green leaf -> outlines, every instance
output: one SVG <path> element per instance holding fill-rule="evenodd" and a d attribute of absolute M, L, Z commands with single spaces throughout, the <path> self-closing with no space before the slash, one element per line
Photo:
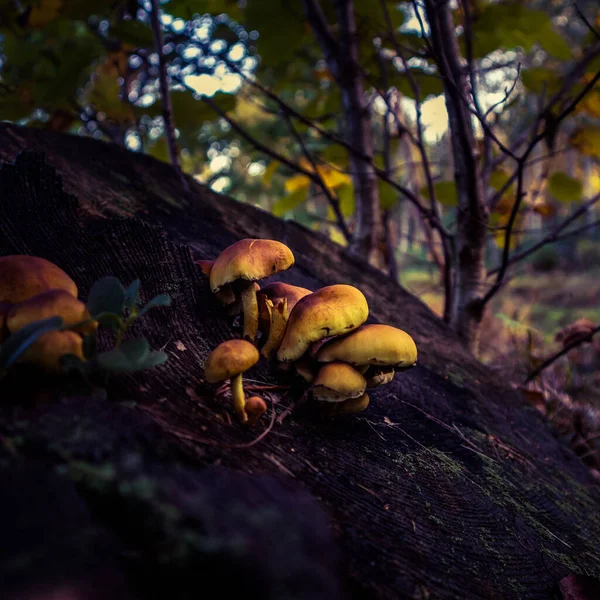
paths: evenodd
<path fill-rule="evenodd" d="M 522 71 L 521 76 L 524 86 L 528 89 L 536 94 L 540 94 L 544 91 L 551 95 L 559 91 L 562 83 L 562 77 L 554 70 L 541 67 L 532 67 Z"/>
<path fill-rule="evenodd" d="M 527 52 L 531 50 L 534 44 L 539 44 L 551 55 L 561 59 L 565 57 L 570 58 L 570 51 L 565 41 L 553 30 L 551 21 L 548 12 L 527 7 L 519 0 L 504 0 L 506 1 L 491 3 L 483 6 L 473 24 L 473 45 L 474 57 L 479 58 L 499 49 L 508 50 L 521 47 Z M 463 44 L 465 39 L 460 39 Z"/>
<path fill-rule="evenodd" d="M 261 58 L 261 66 L 272 68 L 286 64 L 297 57 L 297 53 L 305 41 L 312 40 L 300 3 L 292 2 L 282 2 L 275 0 L 266 0 L 258 1 L 254 0 L 246 3 L 241 22 L 248 30 L 257 30 L 260 34 L 255 46 Z"/>
<path fill-rule="evenodd" d="M 112 372 L 134 372 L 153 367 L 163 363 L 167 360 L 168 356 L 163 351 L 150 351 L 148 341 L 144 338 L 134 339 L 125 342 L 119 347 L 100 354 L 96 358 L 96 362 L 99 367 Z"/>
<path fill-rule="evenodd" d="M 354 186 L 350 183 L 339 186 L 335 191 L 338 199 L 341 212 L 344 217 L 352 217 L 355 210 L 355 203 Z"/>
<path fill-rule="evenodd" d="M 146 24 L 138 20 L 122 20 L 117 22 L 110 27 L 109 36 L 117 39 L 123 43 L 129 44 L 137 48 L 153 48 L 154 42 L 151 28 Z"/>
<path fill-rule="evenodd" d="M 136 279 L 131 283 L 125 291 L 125 300 L 124 307 L 130 310 L 134 308 L 137 303 L 140 285 L 140 280 Z"/>
<path fill-rule="evenodd" d="M 383 210 L 387 210 L 393 207 L 394 204 L 398 201 L 399 197 L 398 191 L 386 182 L 382 180 L 378 180 L 379 197 L 379 201 L 380 205 Z"/>
<path fill-rule="evenodd" d="M 94 283 L 91 289 L 88 297 L 87 306 L 88 311 L 93 318 L 101 313 L 111 313 L 119 315 L 122 314 L 125 301 L 125 291 L 122 285 L 118 279 L 112 276 L 108 276 Z"/>
<path fill-rule="evenodd" d="M 58 330 L 63 324 L 63 319 L 60 317 L 52 317 L 47 319 L 36 321 L 27 325 L 8 337 L 2 345 L 0 349 L 0 368 L 8 368 L 34 343 L 39 336 L 50 331 Z"/>
<path fill-rule="evenodd" d="M 555 200 L 562 202 L 575 202 L 581 199 L 583 192 L 583 186 L 582 182 L 574 178 L 563 172 L 556 172 L 549 177 L 548 184 L 548 190 Z"/>
<path fill-rule="evenodd" d="M 437 201 L 444 206 L 456 206 L 458 203 L 458 197 L 455 181 L 441 181 L 434 184 L 434 189 Z M 424 186 L 421 190 L 421 194 L 425 197 L 429 199 L 429 192 L 427 186 Z"/>
<path fill-rule="evenodd" d="M 272 209 L 273 215 L 280 217 L 286 213 L 296 208 L 304 202 L 307 196 L 305 188 L 300 188 L 285 196 L 276 202 Z"/>
<path fill-rule="evenodd" d="M 167 294 L 160 294 L 151 299 L 138 313 L 140 316 L 146 313 L 151 309 L 155 307 L 164 306 L 170 306 L 172 301 L 171 297 Z"/>
<path fill-rule="evenodd" d="M 232 19 L 239 20 L 241 13 L 236 0 L 171 0 L 166 4 L 162 6 L 163 10 L 174 17 L 189 20 L 196 15 L 210 14 L 217 15 L 224 12 L 229 15 Z"/>
<path fill-rule="evenodd" d="M 442 79 L 439 75 L 427 73 L 420 69 L 412 68 L 410 72 L 419 90 L 420 98 L 423 102 L 429 96 L 436 96 L 442 94 L 444 90 Z M 394 71 L 389 80 L 390 85 L 394 86 L 403 94 L 411 99 L 415 99 L 415 94 L 408 76 L 404 73 Z"/>
<path fill-rule="evenodd" d="M 553 29 L 551 23 L 549 22 L 537 32 L 537 42 L 550 56 L 563 61 L 568 61 L 572 59 L 573 55 L 570 47 L 565 38 Z"/>
<path fill-rule="evenodd" d="M 102 368 L 110 371 L 121 372 L 136 371 L 149 354 L 150 350 L 148 341 L 144 338 L 129 340 L 123 343 L 118 347 L 106 352 L 99 354 L 96 358 L 97 364 Z"/>
<path fill-rule="evenodd" d="M 149 369 L 158 366 L 164 363 L 168 360 L 168 356 L 166 352 L 162 351 L 152 351 L 148 355 L 143 362 L 143 369 Z"/>

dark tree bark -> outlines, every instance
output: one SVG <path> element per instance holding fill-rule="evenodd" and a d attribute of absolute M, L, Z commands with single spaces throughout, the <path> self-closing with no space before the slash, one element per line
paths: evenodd
<path fill-rule="evenodd" d="M 127 283 L 139 276 L 144 300 L 164 291 L 173 296 L 173 306 L 149 312 L 133 332 L 169 354 L 167 365 L 144 373 L 111 377 L 106 384 L 108 398 L 89 397 L 71 377 L 49 380 L 18 368 L 0 383 L 0 531 L 0 597 L 19 600 L 69 587 L 83 598 L 191 598 L 216 586 L 224 597 L 295 599 L 346 598 L 553 599 L 558 582 L 572 570 L 600 576 L 600 491 L 587 470 L 534 410 L 522 408 L 522 400 L 468 353 L 448 327 L 415 298 L 365 262 L 350 258 L 329 239 L 203 188 L 190 178 L 187 192 L 172 166 L 93 140 L 0 125 L 0 160 L 11 161 L 27 147 L 45 155 L 26 153 L 0 169 L 0 254 L 29 253 L 50 259 L 75 277 L 83 297 L 96 279 L 111 273 Z M 322 421 L 306 405 L 253 445 L 248 445 L 265 427 L 252 431 L 229 421 L 230 408 L 203 379 L 202 364 L 211 348 L 235 335 L 191 256 L 213 259 L 230 243 L 242 237 L 277 238 L 292 247 L 298 263 L 281 279 L 314 289 L 325 284 L 347 282 L 358 286 L 368 298 L 372 318 L 401 327 L 413 335 L 419 348 L 419 365 L 373 393 L 370 407 L 361 415 Z M 278 415 L 306 388 L 262 362 L 247 374 L 247 383 L 292 386 L 271 394 Z"/>
<path fill-rule="evenodd" d="M 485 291 L 486 276 L 484 259 L 488 220 L 488 211 L 484 194 L 471 117 L 467 102 L 470 95 L 468 73 L 464 66 L 455 32 L 452 11 L 448 0 L 425 0 L 426 12 L 431 31 L 430 37 L 436 60 L 444 85 L 445 98 L 449 121 L 454 161 L 454 173 L 458 197 L 457 229 L 455 241 L 456 268 L 453 286 L 451 325 L 468 347 L 476 354 L 479 344 L 479 331 L 484 309 L 481 300 Z"/>
<path fill-rule="evenodd" d="M 383 223 L 379 200 L 377 177 L 373 163 L 374 147 L 371 118 L 364 89 L 363 77 L 359 67 L 358 44 L 353 0 L 335 0 L 336 12 L 338 23 L 339 35 L 337 40 L 332 34 L 318 0 L 303 0 L 306 14 L 315 36 L 324 54 L 328 66 L 341 90 L 347 131 L 346 141 L 354 148 L 360 149 L 362 156 L 351 152 L 349 157 L 356 201 L 355 227 L 349 249 L 358 256 L 365 258 L 373 264 L 381 265 L 381 243 L 384 239 Z"/>

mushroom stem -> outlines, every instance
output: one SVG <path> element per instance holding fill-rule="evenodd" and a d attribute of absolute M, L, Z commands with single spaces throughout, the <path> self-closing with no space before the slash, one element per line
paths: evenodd
<path fill-rule="evenodd" d="M 246 423 L 248 420 L 248 416 L 245 410 L 245 399 L 243 387 L 242 376 L 243 375 L 239 374 L 230 379 L 233 406 L 235 411 L 242 423 Z"/>
<path fill-rule="evenodd" d="M 269 334 L 266 342 L 261 351 L 261 354 L 266 358 L 270 360 L 272 356 L 279 348 L 284 337 L 287 325 L 287 321 L 284 316 L 287 311 L 287 299 L 284 299 L 275 306 L 271 311 L 271 320 L 269 330 Z"/>
<path fill-rule="evenodd" d="M 241 297 L 243 309 L 244 329 L 243 336 L 252 342 L 254 342 L 256 338 L 258 330 L 258 306 L 255 287 L 253 282 L 246 282 L 241 291 Z"/>

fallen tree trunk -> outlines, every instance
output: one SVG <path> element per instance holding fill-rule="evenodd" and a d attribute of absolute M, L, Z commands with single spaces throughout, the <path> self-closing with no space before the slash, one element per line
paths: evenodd
<path fill-rule="evenodd" d="M 68 271 L 84 293 L 98 278 L 111 273 L 126 283 L 140 277 L 144 299 L 165 291 L 173 296 L 173 306 L 149 313 L 135 330 L 171 357 L 164 366 L 136 375 L 110 376 L 107 399 L 68 392 L 71 381 L 46 382 L 15 374 L 0 383 L 0 529 L 0 598 L 33 598 L 35 589 L 72 589 L 76 598 L 193 598 L 219 586 L 223 597 L 294 599 L 347 598 L 555 598 L 558 582 L 570 572 L 600 576 L 600 492 L 586 469 L 543 420 L 462 348 L 451 331 L 418 300 L 374 269 L 348 256 L 332 242 L 299 226 L 207 190 L 190 179 L 187 192 L 172 167 L 97 141 L 0 125 L 0 159 L 9 162 L 0 169 L 0 254 L 26 253 L 43 256 Z M 275 237 L 292 247 L 298 264 L 280 279 L 314 289 L 329 283 L 353 283 L 367 295 L 373 318 L 401 327 L 413 335 L 419 348 L 419 365 L 373 393 L 370 407 L 358 416 L 322 421 L 303 410 L 279 423 L 258 443 L 250 444 L 263 427 L 251 432 L 228 420 L 230 409 L 202 379 L 202 364 L 211 348 L 236 335 L 210 293 L 208 282 L 191 257 L 212 258 L 239 237 Z M 255 385 L 292 384 L 290 391 L 268 393 L 278 414 L 304 390 L 262 362 L 247 375 Z"/>

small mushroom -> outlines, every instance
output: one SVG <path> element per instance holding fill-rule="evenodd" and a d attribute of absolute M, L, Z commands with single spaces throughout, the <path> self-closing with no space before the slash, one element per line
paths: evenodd
<path fill-rule="evenodd" d="M 256 339 L 258 328 L 258 307 L 254 282 L 290 268 L 294 263 L 294 258 L 290 249 L 282 243 L 273 240 L 251 239 L 243 239 L 225 249 L 216 260 L 210 272 L 210 280 L 211 290 L 216 294 L 227 284 L 231 284 L 234 290 L 238 290 L 242 302 L 244 325 L 244 337 L 252 341 Z"/>
<path fill-rule="evenodd" d="M 370 403 L 370 399 L 367 393 L 364 393 L 363 395 L 357 398 L 349 399 L 342 402 L 336 405 L 336 414 L 353 414 L 364 411 Z"/>
<path fill-rule="evenodd" d="M 351 399 L 359 398 L 365 393 L 366 383 L 364 377 L 348 364 L 340 362 L 332 362 L 322 366 L 314 380 L 311 390 L 314 399 L 318 401 L 327 404 L 322 405 L 322 413 L 329 414 L 335 414 L 337 411 L 337 405 Z"/>
<path fill-rule="evenodd" d="M 221 304 L 228 306 L 232 305 L 236 300 L 234 292 L 229 285 L 225 285 L 214 295 Z M 201 267 L 202 272 L 209 278 L 215 261 L 213 260 L 205 260 L 201 259 L 194 262 Z"/>
<path fill-rule="evenodd" d="M 360 290 L 350 285 L 338 284 L 322 288 L 300 299 L 291 312 L 285 334 L 277 354 L 278 361 L 286 362 L 298 360 L 306 351 L 311 343 L 322 339 L 326 337 L 344 334 L 355 329 L 365 322 L 368 316 L 368 305 L 366 299 Z"/>
<path fill-rule="evenodd" d="M 51 289 L 60 289 L 65 291 L 77 298 L 78 290 L 76 284 L 64 271 L 50 261 L 39 257 L 24 255 L 8 255 L 0 258 L 0 303 L 16 304 Z"/>
<path fill-rule="evenodd" d="M 393 367 L 397 370 L 403 370 L 416 366 L 417 356 L 417 347 L 412 337 L 402 330 L 388 325 L 378 324 L 364 325 L 350 334 L 332 340 L 321 347 L 317 355 L 317 360 L 322 363 L 326 363 L 334 361 L 342 361 L 354 366 L 361 367 L 372 365 L 383 367 Z"/>
<path fill-rule="evenodd" d="M 204 366 L 204 372 L 207 383 L 216 383 L 230 379 L 233 404 L 235 412 L 243 423 L 248 422 L 248 416 L 245 410 L 245 399 L 242 380 L 242 374 L 259 361 L 259 352 L 254 345 L 244 340 L 230 340 L 220 344 L 208 356 Z"/>
<path fill-rule="evenodd" d="M 64 355 L 71 354 L 76 356 L 81 360 L 85 360 L 83 353 L 83 340 L 81 336 L 73 331 L 67 330 L 62 331 L 52 331 L 42 334 L 23 354 L 20 361 L 25 363 L 34 364 L 45 369 L 50 372 L 59 373 L 63 370 L 61 363 L 61 359 Z"/>
<path fill-rule="evenodd" d="M 246 400 L 245 407 L 246 412 L 248 416 L 247 424 L 252 427 L 267 410 L 267 406 L 263 398 L 256 396 L 252 396 Z"/>
<path fill-rule="evenodd" d="M 258 298 L 260 320 L 263 322 L 263 330 L 266 336 L 266 341 L 261 350 L 261 354 L 267 359 L 271 359 L 273 355 L 279 348 L 283 339 L 291 311 L 300 299 L 312 293 L 308 289 L 280 282 L 276 282 L 266 286 L 259 291 Z"/>
<path fill-rule="evenodd" d="M 33 322 L 57 316 L 63 318 L 63 326 L 68 329 L 81 322 L 90 321 L 78 327 L 73 330 L 85 334 L 92 334 L 97 328 L 97 321 L 91 319 L 90 315 L 86 308 L 85 304 L 64 290 L 54 289 L 42 293 L 13 306 L 6 315 L 6 327 L 10 333 L 14 333 Z"/>

